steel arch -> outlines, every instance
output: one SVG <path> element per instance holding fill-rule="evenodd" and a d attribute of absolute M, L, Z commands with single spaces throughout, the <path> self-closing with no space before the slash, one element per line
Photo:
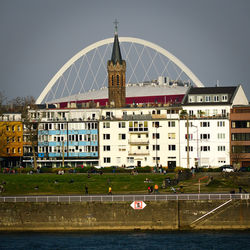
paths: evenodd
<path fill-rule="evenodd" d="M 141 45 L 146 46 L 160 53 L 164 56 L 168 58 L 178 66 L 193 82 L 197 87 L 204 87 L 204 86 L 201 82 L 189 68 L 176 57 L 168 51 L 157 45 L 148 41 L 142 39 L 130 37 L 119 37 L 119 41 L 122 42 L 127 42 L 136 43 Z M 92 44 L 80 51 L 64 64 L 61 68 L 54 76 L 47 85 L 42 92 L 36 101 L 36 104 L 41 104 L 44 99 L 50 90 L 67 69 L 80 58 L 92 50 L 107 44 L 113 43 L 113 38 L 109 38 L 97 42 Z"/>

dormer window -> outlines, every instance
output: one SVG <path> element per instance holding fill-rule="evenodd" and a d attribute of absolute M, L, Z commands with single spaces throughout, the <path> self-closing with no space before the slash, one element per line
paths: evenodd
<path fill-rule="evenodd" d="M 219 96 L 214 96 L 213 100 L 214 98 L 214 102 L 218 102 L 219 100 Z"/>
<path fill-rule="evenodd" d="M 203 102 L 203 100 L 202 96 L 198 96 L 197 98 L 197 102 Z"/>
<path fill-rule="evenodd" d="M 228 100 L 228 99 L 227 95 L 222 95 L 222 101 L 225 102 Z"/>
<path fill-rule="evenodd" d="M 189 96 L 189 103 L 195 102 L 194 101 L 194 96 Z"/>
<path fill-rule="evenodd" d="M 209 96 L 205 96 L 205 102 L 210 102 L 211 101 L 211 97 Z"/>

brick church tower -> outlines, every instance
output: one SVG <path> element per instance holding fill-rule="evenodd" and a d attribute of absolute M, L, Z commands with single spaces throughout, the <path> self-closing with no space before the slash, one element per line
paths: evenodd
<path fill-rule="evenodd" d="M 115 25 L 115 33 L 112 53 L 111 60 L 109 60 L 107 64 L 108 76 L 108 89 L 109 103 L 110 105 L 118 108 L 127 106 L 126 105 L 126 80 L 125 76 L 126 70 L 126 64 L 125 60 L 122 60 L 118 37 L 117 26 L 118 22 L 116 20 Z"/>

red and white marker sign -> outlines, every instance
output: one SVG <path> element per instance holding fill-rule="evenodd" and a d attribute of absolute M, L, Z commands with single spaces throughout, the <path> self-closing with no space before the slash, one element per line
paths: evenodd
<path fill-rule="evenodd" d="M 134 201 L 133 204 L 132 202 L 130 206 L 134 209 L 144 209 L 145 206 L 146 208 L 146 204 L 142 201 Z"/>

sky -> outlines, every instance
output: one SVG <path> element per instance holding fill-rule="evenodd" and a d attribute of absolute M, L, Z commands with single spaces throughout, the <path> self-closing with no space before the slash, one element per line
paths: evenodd
<path fill-rule="evenodd" d="M 205 86 L 214 86 L 218 80 L 220 86 L 234 86 L 241 83 L 248 99 L 250 100 L 250 6 L 250 0 L 125 0 L 13 0 L 0 0 L 0 90 L 9 99 L 19 97 L 33 96 L 37 98 L 53 76 L 71 57 L 89 45 L 101 40 L 112 37 L 114 33 L 113 21 L 117 18 L 119 22 L 119 37 L 124 36 L 140 38 L 156 44 L 169 51 L 189 67 Z"/>

